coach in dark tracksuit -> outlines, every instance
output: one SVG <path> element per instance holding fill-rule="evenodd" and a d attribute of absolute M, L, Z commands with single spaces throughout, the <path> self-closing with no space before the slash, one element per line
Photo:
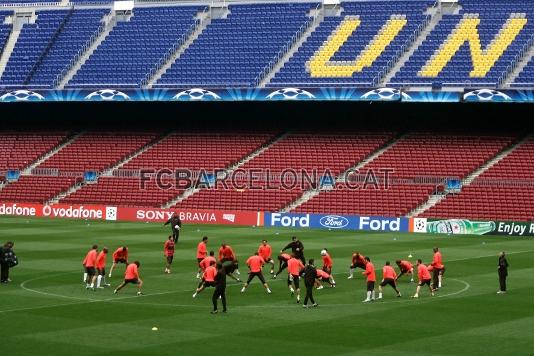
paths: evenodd
<path fill-rule="evenodd" d="M 501 294 L 506 293 L 506 280 L 508 273 L 507 269 L 509 265 L 505 257 L 505 252 L 503 251 L 499 254 L 498 269 L 499 278 L 500 290 L 496 293 Z"/>
<path fill-rule="evenodd" d="M 304 247 L 301 241 L 296 238 L 298 237 L 294 236 L 292 238 L 292 242 L 291 242 L 285 247 L 280 251 L 283 252 L 291 247 L 292 253 L 295 257 L 296 258 L 301 260 L 303 264 L 306 264 L 305 258 L 303 253 Z"/>
<path fill-rule="evenodd" d="M 226 303 L 225 289 L 226 287 L 226 269 L 221 264 L 217 264 L 217 273 L 215 279 L 215 290 L 212 297 L 213 308 L 212 315 L 218 312 L 217 306 L 218 302 L 218 298 L 221 297 L 223 307 L 223 311 L 225 314 L 227 310 Z"/>
<path fill-rule="evenodd" d="M 17 258 L 13 251 L 14 243 L 10 241 L 1 246 L 0 247 L 0 282 L 6 284 L 10 281 L 9 278 L 9 269 L 17 264 Z"/>
<path fill-rule="evenodd" d="M 172 217 L 166 222 L 165 222 L 164 226 L 170 224 L 171 226 L 172 234 L 174 243 L 178 242 L 180 230 L 182 226 L 182 223 L 179 217 L 175 212 Z"/>
<path fill-rule="evenodd" d="M 306 298 L 305 296 L 303 307 L 308 307 L 308 300 L 310 300 L 314 307 L 319 306 L 315 302 L 313 296 L 313 291 L 317 274 L 316 268 L 314 265 L 314 260 L 310 259 L 308 263 L 305 267 L 301 272 L 300 275 L 303 277 L 306 288 Z"/>

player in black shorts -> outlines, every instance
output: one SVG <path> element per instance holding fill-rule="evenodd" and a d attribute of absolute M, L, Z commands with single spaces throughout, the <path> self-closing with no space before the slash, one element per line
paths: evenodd
<path fill-rule="evenodd" d="M 274 274 L 272 278 L 275 279 L 277 278 L 277 274 L 278 275 L 289 265 L 287 264 L 288 260 L 292 257 L 288 254 L 284 253 L 281 253 L 277 258 L 279 262 L 279 270 Z"/>
<path fill-rule="evenodd" d="M 378 299 L 382 299 L 382 287 L 389 285 L 394 289 L 397 294 L 397 297 L 401 297 L 401 294 L 397 288 L 396 283 L 396 278 L 397 276 L 395 270 L 391 266 L 389 261 L 388 260 L 383 268 L 383 278 L 380 284 L 379 285 L 379 294 Z"/>

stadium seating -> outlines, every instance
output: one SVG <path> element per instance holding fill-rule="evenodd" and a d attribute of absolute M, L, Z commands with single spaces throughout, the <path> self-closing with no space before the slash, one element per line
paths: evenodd
<path fill-rule="evenodd" d="M 329 85 L 339 86 L 345 84 L 367 86 L 372 86 L 373 81 L 388 64 L 402 47 L 410 44 L 414 33 L 418 27 L 423 25 L 428 16 L 423 13 L 434 1 L 400 1 L 342 2 L 343 11 L 340 16 L 326 17 L 320 26 L 316 29 L 293 57 L 271 81 L 269 86 L 294 85 L 299 87 Z M 350 68 L 348 72 L 342 71 L 333 72 L 322 66 L 312 74 L 310 70 L 310 62 L 321 49 L 334 46 L 334 42 L 329 42 L 333 34 L 340 25 L 345 24 L 348 19 L 357 19 L 361 22 L 352 34 L 348 31 L 349 37 L 343 40 L 339 49 L 333 48 L 332 58 L 322 59 L 337 62 L 328 66 L 338 68 L 342 66 Z M 369 50 L 371 55 L 368 59 L 361 53 L 366 50 L 383 27 L 387 24 L 395 25 L 394 20 L 399 23 L 395 26 L 389 27 L 384 33 L 391 33 L 390 37 L 385 37 Z"/>
<path fill-rule="evenodd" d="M 187 33 L 195 23 L 195 16 L 204 8 L 185 6 L 136 8 L 130 20 L 126 22 L 119 22 L 106 39 L 93 53 L 68 84 L 68 87 L 87 86 L 112 85 L 116 87 L 139 87 L 142 81 L 183 35 Z"/>
<path fill-rule="evenodd" d="M 534 56 L 523 69 L 512 85 L 512 87 L 532 87 L 534 84 Z"/>
<path fill-rule="evenodd" d="M 37 176 L 21 176 L 19 180 L 13 183 L 8 184 L 0 190 L 0 201 L 8 202 L 12 201 L 15 202 L 19 201 L 23 202 L 44 203 L 58 194 L 67 191 L 69 187 L 76 183 L 76 178 L 70 177 L 59 177 Z"/>
<path fill-rule="evenodd" d="M 4 20 L 7 16 L 13 14 L 10 12 L 4 11 L 0 11 L 0 53 L 2 53 L 3 48 L 8 38 L 11 31 L 11 26 L 9 25 L 4 24 Z"/>
<path fill-rule="evenodd" d="M 485 220 L 498 220 L 529 221 L 534 220 L 534 192 L 532 188 L 532 182 L 534 178 L 534 168 L 531 163 L 534 158 L 534 139 L 529 139 L 488 170 L 474 180 L 472 184 L 463 188 L 459 194 L 449 195 L 439 203 L 424 213 L 422 216 L 436 218 L 456 218 L 460 217 Z"/>
<path fill-rule="evenodd" d="M 4 133 L 0 135 L 0 170 L 5 170 L 9 169 L 20 170 L 26 167 L 32 163 L 66 139 L 66 133 L 16 133 L 8 134 Z"/>
<path fill-rule="evenodd" d="M 277 142 L 260 155 L 245 164 L 240 168 L 246 171 L 259 173 L 253 183 L 249 180 L 254 177 L 244 177 L 233 185 L 231 179 L 226 180 L 227 188 L 222 185 L 218 185 L 213 189 L 204 189 L 176 205 L 189 208 L 198 207 L 206 208 L 217 206 L 225 209 L 277 211 L 298 198 L 305 190 L 310 188 L 309 183 L 304 176 L 314 177 L 315 170 L 315 183 L 319 183 L 328 168 L 331 176 L 335 177 L 360 161 L 383 144 L 392 136 L 388 133 L 376 135 L 332 135 L 290 134 Z M 253 184 L 260 189 L 242 189 L 240 187 Z M 290 169 L 294 171 L 297 176 L 283 172 Z"/>
<path fill-rule="evenodd" d="M 157 83 L 158 86 L 191 86 L 214 87 L 226 86 L 249 87 L 255 85 L 255 81 L 269 63 L 307 21 L 309 10 L 318 7 L 317 3 L 282 4 L 230 5 L 230 13 L 226 19 L 214 19 L 208 27 L 162 77 Z"/>

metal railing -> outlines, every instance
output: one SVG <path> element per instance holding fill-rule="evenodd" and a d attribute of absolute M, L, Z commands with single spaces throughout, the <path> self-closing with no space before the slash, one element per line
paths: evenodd
<path fill-rule="evenodd" d="M 140 83 L 141 87 L 146 87 L 150 81 L 155 75 L 172 57 L 187 41 L 198 28 L 200 28 L 208 18 L 212 18 L 208 14 L 210 10 L 210 7 L 205 7 L 203 13 L 208 17 L 205 17 L 191 25 L 187 32 L 182 35 L 177 42 L 174 43 L 174 44 L 153 67 L 146 75 Z"/>
<path fill-rule="evenodd" d="M 35 7 L 56 6 L 61 6 L 63 2 L 37 2 L 35 3 L 4 3 L 0 4 L 0 8 L 5 7 L 11 8 L 18 7 Z M 69 5 L 63 5 L 66 6 L 71 6 Z"/>
<path fill-rule="evenodd" d="M 76 55 L 72 59 L 65 67 L 56 77 L 53 83 L 53 87 L 57 88 L 61 82 L 71 69 L 75 66 L 78 61 L 94 43 L 97 39 L 105 30 L 108 25 L 107 18 L 111 18 L 113 15 L 113 8 L 104 18 L 103 23 L 99 27 L 86 42 L 78 51 Z"/>
<path fill-rule="evenodd" d="M 534 33 L 528 41 L 524 44 L 522 48 L 516 55 L 507 67 L 498 80 L 498 88 L 502 88 L 506 80 L 512 73 L 517 67 L 521 61 L 531 48 L 534 44 Z"/>
<path fill-rule="evenodd" d="M 306 31 L 314 25 L 322 18 L 324 17 L 324 12 L 318 12 L 317 16 L 312 19 L 308 19 L 303 25 L 301 25 L 297 31 L 291 38 L 278 52 L 268 63 L 260 73 L 253 81 L 254 87 L 258 87 L 265 77 L 273 70 L 276 65 L 281 59 L 302 37 Z M 318 4 L 315 9 L 315 11 L 320 11 L 322 4 Z"/>

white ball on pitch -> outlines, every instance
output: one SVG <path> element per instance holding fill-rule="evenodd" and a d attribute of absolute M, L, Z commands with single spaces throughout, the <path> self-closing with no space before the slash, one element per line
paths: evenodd
<path fill-rule="evenodd" d="M 152 329 L 153 331 L 157 331 L 158 329 L 158 328 L 154 326 Z"/>

